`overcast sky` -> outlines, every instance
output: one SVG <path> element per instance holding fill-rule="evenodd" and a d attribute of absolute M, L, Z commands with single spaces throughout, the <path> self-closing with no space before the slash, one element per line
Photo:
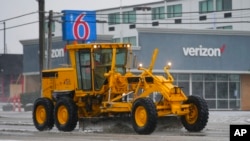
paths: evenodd
<path fill-rule="evenodd" d="M 17 26 L 17 27 L 5 30 L 6 32 L 6 36 L 7 54 L 23 54 L 22 43 L 21 45 L 20 40 L 34 39 L 38 38 L 39 34 L 38 32 L 39 30 L 38 23 L 22 26 L 18 26 L 23 24 L 38 21 L 38 13 L 36 13 L 20 17 L 22 15 L 38 11 L 38 4 L 37 0 L 0 0 L 1 4 L 0 5 L 0 54 L 4 53 L 4 31 L 3 21 L 6 20 L 6 28 Z M 114 7 L 118 7 L 122 4 L 123 5 L 129 5 L 145 3 L 157 1 L 161 0 L 45 0 L 45 11 L 53 10 L 55 12 L 60 12 L 63 10 L 95 10 Z M 14 18 L 18 16 L 20 18 Z"/>

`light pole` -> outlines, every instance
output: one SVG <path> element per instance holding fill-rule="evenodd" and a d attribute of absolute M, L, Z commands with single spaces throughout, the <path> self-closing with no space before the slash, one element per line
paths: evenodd
<path fill-rule="evenodd" d="M 39 12 L 38 10 L 39 16 L 39 57 L 40 71 L 40 75 L 42 70 L 43 70 L 44 62 L 44 51 L 45 37 L 44 24 L 45 18 L 44 14 L 45 6 L 44 7 L 45 3 L 45 0 L 37 0 L 38 2 L 38 6 Z"/>

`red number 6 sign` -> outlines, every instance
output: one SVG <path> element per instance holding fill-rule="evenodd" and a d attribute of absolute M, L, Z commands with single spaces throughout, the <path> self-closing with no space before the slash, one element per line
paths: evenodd
<path fill-rule="evenodd" d="M 87 22 L 85 21 L 84 20 L 85 14 L 80 14 L 78 17 L 77 16 L 73 26 L 73 35 L 75 39 L 80 40 L 87 40 L 89 38 L 90 34 L 90 28 Z M 81 30 L 80 30 L 82 26 L 83 30 Z M 80 32 L 82 31 L 82 33 Z"/>

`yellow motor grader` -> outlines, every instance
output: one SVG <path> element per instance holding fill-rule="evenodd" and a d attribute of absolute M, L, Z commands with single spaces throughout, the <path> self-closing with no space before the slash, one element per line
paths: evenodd
<path fill-rule="evenodd" d="M 75 129 L 77 124 L 81 118 L 113 117 L 125 115 L 131 118 L 131 123 L 135 132 L 139 134 L 151 134 L 155 129 L 157 125 L 157 119 L 161 117 L 170 115 L 179 117 L 185 129 L 191 132 L 198 132 L 204 129 L 208 121 L 209 113 L 207 103 L 203 98 L 196 96 L 186 96 L 180 87 L 173 85 L 174 80 L 169 71 L 171 65 L 166 65 L 163 69 L 167 75 L 153 75 L 153 67 L 159 50 L 156 48 L 153 53 L 151 62 L 148 68 L 143 68 L 140 64 L 137 69 L 142 72 L 139 74 L 133 74 L 130 69 L 132 58 L 132 50 L 130 44 L 120 43 L 99 43 L 79 44 L 75 42 L 66 46 L 70 59 L 70 63 L 68 67 L 45 70 L 42 71 L 42 92 L 41 97 L 35 100 L 33 112 L 33 121 L 35 126 L 39 131 L 50 130 L 55 125 L 59 131 L 71 131 Z M 157 95 L 156 99 L 153 95 Z"/>

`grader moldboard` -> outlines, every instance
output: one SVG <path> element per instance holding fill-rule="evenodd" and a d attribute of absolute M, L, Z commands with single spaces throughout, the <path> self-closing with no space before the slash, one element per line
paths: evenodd
<path fill-rule="evenodd" d="M 167 65 L 163 68 L 167 76 L 154 75 L 152 71 L 158 53 L 158 49 L 154 50 L 149 68 L 137 67 L 142 72 L 138 75 L 133 74 L 130 70 L 130 66 L 132 50 L 130 44 L 118 43 L 99 43 L 79 44 L 75 42 L 66 46 L 71 60 L 69 67 L 59 68 L 42 71 L 42 93 L 41 97 L 35 100 L 33 112 L 33 121 L 36 128 L 40 131 L 53 129 L 54 123 L 59 131 L 71 131 L 75 129 L 79 119 L 84 118 L 109 117 L 117 117 L 125 115 L 131 118 L 132 126 L 135 132 L 139 134 L 151 134 L 156 129 L 157 123 L 157 119 L 164 116 L 173 115 L 179 117 L 185 129 L 191 132 L 198 132 L 204 129 L 208 121 L 209 112 L 207 104 L 205 100 L 197 96 L 186 96 L 180 87 L 173 85 L 174 80 L 169 71 L 171 65 Z M 154 93 L 158 93 L 158 99 L 151 98 Z"/>

